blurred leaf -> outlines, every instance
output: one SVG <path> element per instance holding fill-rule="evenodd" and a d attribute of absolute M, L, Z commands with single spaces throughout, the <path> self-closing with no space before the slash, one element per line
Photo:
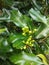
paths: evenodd
<path fill-rule="evenodd" d="M 22 50 L 25 45 L 23 42 L 24 41 L 28 38 L 27 36 L 23 36 L 23 35 L 19 33 L 20 34 L 17 33 L 15 34 L 11 34 L 8 39 L 9 42 L 12 43 L 13 47 L 15 47 L 17 49 L 21 49 L 22 47 Z"/>
<path fill-rule="evenodd" d="M 44 64 L 47 65 L 48 65 L 46 57 L 42 54 L 40 54 L 36 55 L 42 59 Z"/>
<path fill-rule="evenodd" d="M 26 23 L 23 15 L 17 10 L 12 10 L 11 13 L 11 19 L 17 26 L 22 27 L 26 26 Z"/>
<path fill-rule="evenodd" d="M 6 55 L 7 52 L 9 52 L 13 51 L 10 45 L 9 45 L 7 40 L 2 38 L 0 38 L 0 57 L 2 55 Z"/>
<path fill-rule="evenodd" d="M 45 36 L 43 37 L 47 36 L 48 33 L 49 35 L 48 31 L 49 33 L 49 27 L 48 22 L 46 17 L 41 14 L 37 9 L 37 11 L 32 8 L 31 8 L 29 12 L 30 16 L 34 19 L 32 20 L 36 20 L 37 22 L 41 22 L 42 23 L 39 27 L 37 32 L 36 33 L 36 37 L 37 39 L 42 37 Z"/>
<path fill-rule="evenodd" d="M 32 7 L 29 12 L 30 15 L 33 19 L 34 20 L 38 22 L 39 22 L 43 23 L 47 25 L 47 21 L 46 17 L 41 14 L 40 11 L 36 10 L 35 11 Z"/>
<path fill-rule="evenodd" d="M 35 34 L 37 34 L 36 38 L 38 39 L 39 38 L 46 37 L 49 33 L 49 26 L 45 26 L 44 24 L 41 24 L 38 29 L 37 33 Z"/>
<path fill-rule="evenodd" d="M 11 19 L 13 22 L 13 24 L 14 22 L 16 26 L 23 27 L 27 26 L 31 29 L 35 28 L 34 27 L 34 26 L 31 19 L 27 16 L 26 15 L 22 15 L 19 11 L 20 10 L 12 10 L 11 13 Z"/>
<path fill-rule="evenodd" d="M 39 58 L 33 54 L 28 54 L 23 52 L 22 54 L 16 54 L 11 56 L 10 59 L 14 64 L 25 65 L 31 65 L 29 64 L 35 65 L 39 65 L 43 64 Z"/>
<path fill-rule="evenodd" d="M 4 28 L 2 29 L 0 29 L 0 34 L 6 31 L 8 29 Z"/>

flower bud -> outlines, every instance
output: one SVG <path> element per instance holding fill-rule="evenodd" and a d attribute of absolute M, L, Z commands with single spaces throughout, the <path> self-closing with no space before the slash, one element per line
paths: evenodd
<path fill-rule="evenodd" d="M 22 35 L 26 36 L 25 32 L 24 34 L 23 32 Z"/>
<path fill-rule="evenodd" d="M 32 31 L 29 31 L 29 34 L 32 34 Z"/>
<path fill-rule="evenodd" d="M 22 47 L 25 49 L 26 49 L 26 46 Z"/>

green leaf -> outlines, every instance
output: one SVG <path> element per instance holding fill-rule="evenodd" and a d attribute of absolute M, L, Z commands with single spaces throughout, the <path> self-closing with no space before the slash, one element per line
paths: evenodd
<path fill-rule="evenodd" d="M 1 10 L 4 12 L 2 12 L 2 16 L 0 16 L 0 21 L 3 21 L 1 22 L 5 21 L 6 21 L 6 22 L 10 20 L 10 12 L 6 9 L 5 8 Z"/>
<path fill-rule="evenodd" d="M 38 22 L 45 23 L 43 24 L 47 25 L 47 21 L 46 17 L 41 14 L 40 11 L 36 10 L 35 11 L 32 7 L 29 12 L 29 13 L 33 20 L 37 21 Z"/>
<path fill-rule="evenodd" d="M 0 34 L 8 30 L 6 29 L 8 28 L 4 28 L 0 29 Z"/>
<path fill-rule="evenodd" d="M 13 24 L 14 22 L 16 26 L 23 27 L 28 26 L 31 30 L 35 27 L 32 22 L 31 18 L 27 17 L 29 16 L 23 15 L 18 11 L 20 10 L 12 10 L 11 13 L 11 19 L 13 22 Z"/>
<path fill-rule="evenodd" d="M 36 55 L 42 59 L 44 64 L 47 65 L 48 65 L 46 57 L 42 54 L 40 54 Z"/>
<path fill-rule="evenodd" d="M 46 37 L 49 33 L 49 27 L 42 24 L 42 25 L 39 26 L 38 31 L 36 36 L 37 40 L 39 38 Z"/>
<path fill-rule="evenodd" d="M 25 65 L 31 65 L 29 64 L 35 65 L 39 65 L 43 64 L 39 58 L 33 54 L 26 53 L 22 52 L 23 53 L 11 55 L 10 59 L 14 64 Z"/>
<path fill-rule="evenodd" d="M 41 12 L 37 10 L 37 11 L 32 8 L 31 8 L 29 12 L 30 15 L 33 19 L 34 20 L 38 22 L 36 23 L 41 22 L 40 26 L 39 27 L 37 32 L 36 33 L 36 37 L 37 39 L 43 37 L 47 36 L 48 33 L 49 35 L 49 26 L 47 18 L 40 13 Z"/>
<path fill-rule="evenodd" d="M 13 51 L 10 45 L 9 45 L 7 40 L 3 38 L 0 38 L 0 56 L 5 55 L 6 55 L 7 52 L 12 52 Z"/>
<path fill-rule="evenodd" d="M 20 27 L 22 27 L 26 26 L 26 23 L 23 15 L 17 10 L 12 10 L 11 13 L 11 19 L 15 24 L 16 25 Z"/>
<path fill-rule="evenodd" d="M 24 49 L 22 48 L 26 45 L 22 42 L 28 38 L 28 36 L 24 37 L 26 36 L 24 36 L 20 33 L 13 34 L 13 33 L 9 36 L 8 40 L 11 44 L 12 42 L 13 47 L 15 47 L 17 49 L 22 49 L 20 48 Z"/>

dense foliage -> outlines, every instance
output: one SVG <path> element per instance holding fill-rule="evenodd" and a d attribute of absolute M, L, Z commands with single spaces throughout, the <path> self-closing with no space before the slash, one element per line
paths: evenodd
<path fill-rule="evenodd" d="M 49 0 L 0 0 L 0 65 L 49 65 Z"/>

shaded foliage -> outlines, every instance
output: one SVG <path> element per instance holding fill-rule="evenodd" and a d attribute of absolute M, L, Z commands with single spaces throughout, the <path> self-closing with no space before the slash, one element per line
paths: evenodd
<path fill-rule="evenodd" d="M 0 65 L 49 65 L 49 0 L 40 0 L 42 1 L 38 0 L 0 0 Z"/>

